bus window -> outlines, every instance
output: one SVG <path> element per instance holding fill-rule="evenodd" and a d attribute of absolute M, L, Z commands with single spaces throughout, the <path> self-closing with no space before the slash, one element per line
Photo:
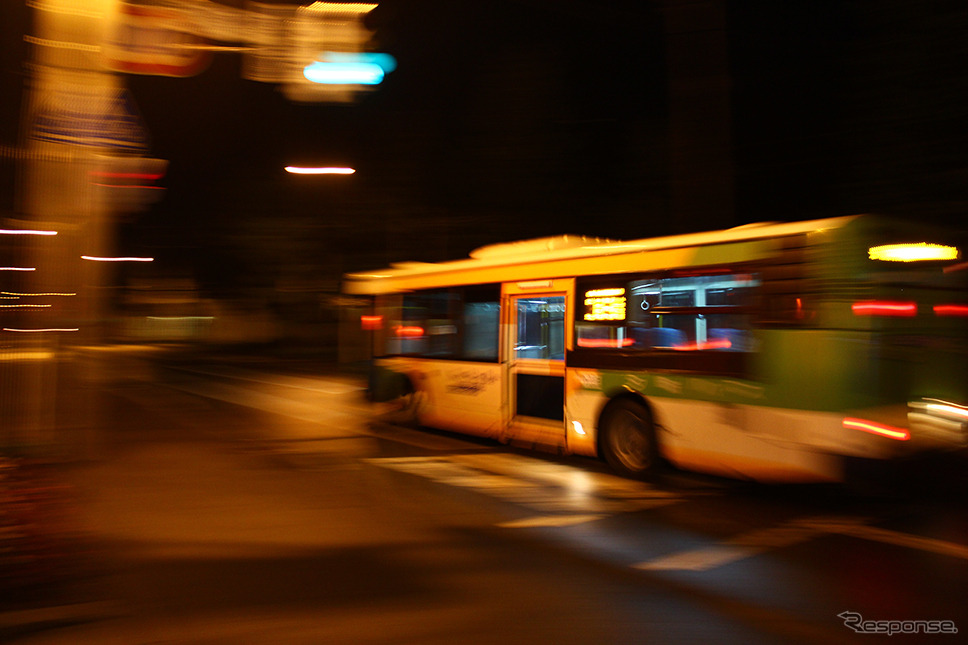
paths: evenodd
<path fill-rule="evenodd" d="M 485 285 L 465 288 L 463 302 L 463 337 L 461 357 L 466 359 L 493 362 L 498 361 L 500 307 L 500 285 Z"/>
<path fill-rule="evenodd" d="M 456 294 L 448 290 L 435 290 L 404 295 L 401 320 L 390 329 L 399 345 L 399 354 L 446 357 L 456 354 L 457 327 L 451 313 Z"/>
<path fill-rule="evenodd" d="M 624 349 L 632 352 L 709 350 L 714 351 L 752 351 L 751 314 L 755 292 L 760 280 L 752 273 L 711 270 L 709 274 L 679 276 L 674 273 L 630 280 L 597 278 L 592 281 L 579 281 L 579 295 L 585 295 L 585 302 L 601 306 L 599 294 L 621 294 L 612 297 L 623 299 L 622 306 L 614 305 L 610 311 L 622 313 L 611 317 L 591 314 L 587 308 L 575 323 L 578 348 L 599 349 Z"/>
<path fill-rule="evenodd" d="M 516 358 L 529 359 L 564 360 L 564 320 L 565 300 L 563 296 L 536 297 L 517 299 L 517 337 L 514 349 Z"/>
<path fill-rule="evenodd" d="M 386 328 L 386 354 L 494 362 L 498 361 L 500 285 L 482 285 L 478 286 L 421 291 L 405 294 L 395 313 L 387 317 L 393 322 Z"/>

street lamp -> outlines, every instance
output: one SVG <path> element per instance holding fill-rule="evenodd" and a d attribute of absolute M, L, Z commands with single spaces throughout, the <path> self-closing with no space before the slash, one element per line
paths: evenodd
<path fill-rule="evenodd" d="M 349 175 L 356 173 L 355 169 L 347 167 L 312 167 L 286 166 L 285 170 L 291 174 L 308 175 L 322 175 L 326 174 Z"/>

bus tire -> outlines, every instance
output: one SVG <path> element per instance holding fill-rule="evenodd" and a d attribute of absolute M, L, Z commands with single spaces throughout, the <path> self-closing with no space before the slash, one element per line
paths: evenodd
<path fill-rule="evenodd" d="M 657 471 L 660 459 L 651 412 L 647 407 L 629 399 L 617 399 L 608 405 L 602 416 L 600 435 L 600 451 L 607 464 L 618 474 L 632 478 L 641 479 Z"/>
<path fill-rule="evenodd" d="M 415 427 L 420 425 L 420 415 L 425 404 L 426 394 L 414 386 L 411 381 L 407 379 L 405 390 L 401 397 L 398 398 L 400 423 L 408 426 Z"/>
<path fill-rule="evenodd" d="M 398 394 L 386 404 L 391 408 L 380 415 L 383 421 L 396 425 L 415 427 L 419 425 L 419 413 L 425 396 L 413 386 L 409 378 L 400 374 L 400 381 Z"/>

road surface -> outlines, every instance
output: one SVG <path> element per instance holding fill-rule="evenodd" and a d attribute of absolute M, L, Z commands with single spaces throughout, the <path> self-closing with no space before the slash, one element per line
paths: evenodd
<path fill-rule="evenodd" d="M 333 370 L 223 360 L 156 361 L 137 378 L 116 380 L 104 391 L 105 425 L 94 441 L 94 456 L 58 471 L 75 493 L 74 521 L 83 538 L 85 564 L 54 603 L 12 602 L 0 616 L 0 641 L 21 643 L 512 643 L 884 643 L 888 632 L 918 631 L 906 642 L 960 643 L 968 626 L 968 515 L 961 489 L 913 485 L 906 495 L 859 495 L 824 487 L 764 487 L 675 472 L 648 484 L 615 477 L 598 461 L 532 452 L 436 431 L 396 426 L 376 419 L 358 376 Z"/>

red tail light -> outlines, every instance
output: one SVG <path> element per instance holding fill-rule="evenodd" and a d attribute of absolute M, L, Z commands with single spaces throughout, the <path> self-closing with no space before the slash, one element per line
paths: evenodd
<path fill-rule="evenodd" d="M 580 338 L 576 341 L 579 347 L 596 348 L 619 348 L 632 346 L 635 342 L 633 338 L 615 339 L 606 339 Z"/>
<path fill-rule="evenodd" d="M 906 428 L 902 428 L 879 423 L 863 419 L 853 418 L 844 418 L 842 422 L 844 428 L 859 430 L 876 435 L 902 441 L 910 440 L 910 432 Z"/>
<path fill-rule="evenodd" d="M 672 346 L 672 349 L 680 351 L 713 350 L 718 349 L 730 349 L 732 346 L 730 339 L 717 339 L 713 340 L 692 342 Z"/>
<path fill-rule="evenodd" d="M 936 316 L 955 316 L 968 317 L 968 305 L 960 304 L 942 304 L 940 305 L 936 305 L 932 308 Z"/>
<path fill-rule="evenodd" d="M 377 330 L 382 329 L 383 316 L 379 315 L 361 315 L 360 319 L 362 329 L 367 330 Z"/>
<path fill-rule="evenodd" d="M 862 316 L 883 316 L 906 317 L 912 317 L 917 315 L 917 304 L 913 302 L 881 301 L 875 301 L 859 301 L 852 304 L 852 310 L 855 315 Z"/>

